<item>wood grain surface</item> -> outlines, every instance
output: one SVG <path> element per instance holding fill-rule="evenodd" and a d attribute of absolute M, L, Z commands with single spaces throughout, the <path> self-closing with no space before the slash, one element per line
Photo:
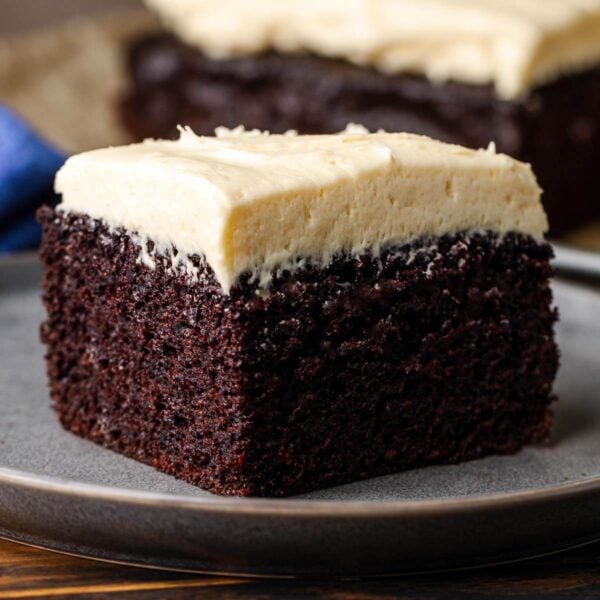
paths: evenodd
<path fill-rule="evenodd" d="M 105 564 L 52 553 L 7 542 L 0 541 L 0 599 L 32 598 L 155 599 L 220 598 L 224 600 L 253 598 L 268 600 L 278 598 L 292 599 L 329 598 L 337 600 L 382 599 L 444 599 L 463 600 L 479 598 L 508 599 L 585 599 L 600 598 L 600 544 L 594 544 L 561 554 L 529 560 L 524 562 L 470 571 L 358 581 L 333 582 L 329 581 L 258 580 L 170 573 Z"/>

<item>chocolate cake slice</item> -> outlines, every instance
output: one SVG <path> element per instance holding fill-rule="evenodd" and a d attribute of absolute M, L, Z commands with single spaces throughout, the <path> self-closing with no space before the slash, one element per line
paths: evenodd
<path fill-rule="evenodd" d="M 305 136 L 222 130 L 217 138 L 199 137 L 185 129 L 178 141 L 158 141 L 91 152 L 70 158 L 56 178 L 62 204 L 39 212 L 43 226 L 44 300 L 48 316 L 42 328 L 53 404 L 65 429 L 219 494 L 281 496 L 425 465 L 455 463 L 487 455 L 514 453 L 526 444 L 545 440 L 551 429 L 552 386 L 558 363 L 553 327 L 556 317 L 549 286 L 551 249 L 543 239 L 547 223 L 531 168 L 490 149 L 475 151 L 408 134 L 368 134 L 355 127 L 337 135 Z"/>
<path fill-rule="evenodd" d="M 544 201 L 554 235 L 600 216 L 600 180 L 595 173 L 600 157 L 600 0 L 485 0 L 367 0 L 362 2 L 241 0 L 146 0 L 175 35 L 161 34 L 136 41 L 129 57 L 132 86 L 122 103 L 123 120 L 135 137 L 175 137 L 178 123 L 189 124 L 197 132 L 211 134 L 217 125 L 254 127 L 280 133 L 292 128 L 304 133 L 333 133 L 349 122 L 361 122 L 371 130 L 408 131 L 475 148 L 484 147 L 493 140 L 500 151 L 532 164 L 545 192 Z"/>

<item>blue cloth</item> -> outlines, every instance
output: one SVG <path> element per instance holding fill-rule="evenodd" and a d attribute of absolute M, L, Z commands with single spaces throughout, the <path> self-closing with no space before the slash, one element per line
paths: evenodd
<path fill-rule="evenodd" d="M 35 132 L 14 113 L 0 105 L 0 252 L 9 252 L 36 247 L 39 242 L 40 229 L 35 219 L 35 211 L 41 204 L 54 201 L 53 184 L 55 174 L 65 161 L 65 156 L 42 140 Z"/>

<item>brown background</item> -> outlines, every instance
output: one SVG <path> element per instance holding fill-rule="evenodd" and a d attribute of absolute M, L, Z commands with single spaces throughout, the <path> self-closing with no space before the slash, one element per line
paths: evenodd
<path fill-rule="evenodd" d="M 92 14 L 106 12 L 122 7 L 134 7 L 142 5 L 139 0 L 0 0 L 0 35 L 29 30 L 62 22 L 68 16 L 83 12 Z"/>

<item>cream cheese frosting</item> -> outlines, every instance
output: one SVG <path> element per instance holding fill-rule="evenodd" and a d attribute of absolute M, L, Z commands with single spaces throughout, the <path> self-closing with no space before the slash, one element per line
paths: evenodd
<path fill-rule="evenodd" d="M 455 80 L 472 84 L 494 84 L 500 97 L 510 99 L 518 97 L 537 85 L 600 63 L 600 0 L 251 0 L 145 0 L 172 30 L 186 42 L 217 58 L 253 54 L 272 49 L 285 53 L 306 51 L 329 57 L 338 57 L 390 73 L 408 72 L 422 74 L 435 81 Z"/>
<path fill-rule="evenodd" d="M 88 215 L 152 241 L 162 253 L 177 248 L 179 257 L 203 254 L 226 294 L 242 273 L 250 271 L 265 285 L 274 269 L 290 268 L 304 258 L 326 262 L 341 251 L 358 253 L 430 235 L 435 236 L 469 230 L 516 231 L 542 239 L 548 224 L 540 202 L 540 190 L 530 167 L 490 149 L 471 150 L 411 134 L 369 133 L 356 125 L 337 135 L 270 135 L 256 131 L 218 130 L 218 137 L 201 137 L 184 128 L 178 141 L 153 141 L 84 153 L 70 158 L 57 175 L 55 190 L 63 195 L 60 209 Z M 152 258 L 144 254 L 143 261 L 152 266 Z"/>

